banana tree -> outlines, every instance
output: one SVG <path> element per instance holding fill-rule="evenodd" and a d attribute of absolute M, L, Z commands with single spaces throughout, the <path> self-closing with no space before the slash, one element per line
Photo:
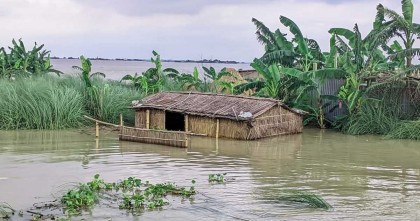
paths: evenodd
<path fill-rule="evenodd" d="M 83 81 L 88 88 L 92 87 L 92 83 L 91 79 L 97 76 L 103 77 L 104 78 L 106 77 L 104 73 L 100 72 L 97 72 L 91 73 L 92 69 L 92 64 L 90 60 L 91 59 L 86 59 L 83 55 L 79 57 L 82 65 L 81 67 L 77 66 L 72 66 L 72 68 L 77 70 L 81 71 L 81 77 Z"/>
<path fill-rule="evenodd" d="M 231 75 L 231 73 L 226 71 L 226 68 L 224 68 L 218 72 L 212 67 L 208 68 L 203 66 L 204 74 L 205 78 L 211 80 L 211 86 L 210 90 L 213 92 L 217 92 L 217 86 L 221 86 L 220 85 L 222 77 Z"/>
<path fill-rule="evenodd" d="M 54 69 L 53 68 L 50 61 L 49 51 L 43 49 L 44 45 L 37 46 L 36 42 L 32 50 L 27 51 L 24 44 L 21 39 L 17 41 L 13 39 L 12 42 L 12 47 L 9 47 L 9 54 L 4 47 L 0 48 L 0 77 L 12 78 L 17 77 L 24 77 L 37 76 L 49 73 L 54 73 L 58 75 L 63 74 L 62 72 Z"/>
<path fill-rule="evenodd" d="M 377 7 L 377 12 L 376 27 L 381 30 L 380 34 L 377 34 L 377 38 L 382 38 L 388 40 L 393 37 L 399 38 L 403 43 L 404 49 L 391 54 L 391 57 L 404 58 L 406 62 L 406 67 L 412 66 L 412 60 L 414 56 L 420 56 L 420 48 L 413 48 L 415 40 L 420 36 L 420 24 L 413 22 L 413 18 L 414 8 L 412 0 L 401 0 L 402 12 L 402 16 L 395 11 L 385 7 L 381 3 Z"/>
<path fill-rule="evenodd" d="M 175 79 L 179 74 L 177 70 L 172 68 L 168 68 L 162 69 L 162 64 L 160 56 L 160 54 L 155 51 L 152 52 L 154 57 L 151 58 L 151 62 L 154 63 L 155 67 L 151 68 L 150 68 L 141 74 L 146 78 L 147 82 L 148 88 L 154 93 L 161 91 L 162 91 L 169 78 Z"/>
<path fill-rule="evenodd" d="M 293 105 L 293 102 L 297 96 L 299 88 L 302 86 L 303 82 L 296 78 L 291 76 L 285 75 L 281 73 L 280 68 L 277 64 L 268 65 L 260 59 L 254 59 L 251 65 L 263 78 L 261 79 L 251 80 L 246 83 L 238 85 L 234 88 L 237 93 L 242 93 L 245 91 L 252 89 L 256 91 L 254 95 L 259 96 L 265 97 L 269 97 L 282 100 L 285 103 L 289 105 Z"/>
<path fill-rule="evenodd" d="M 312 39 L 304 38 L 302 33 L 298 26 L 290 19 L 284 16 L 280 16 L 280 22 L 289 29 L 289 32 L 293 35 L 293 39 L 290 41 L 286 38 L 286 34 L 282 33 L 279 28 L 274 32 L 273 32 L 261 22 L 255 18 L 251 19 L 257 28 L 257 33 L 256 31 L 257 38 L 265 47 L 265 53 L 262 57 L 261 60 L 268 64 L 278 64 L 283 67 L 298 67 L 304 71 L 309 71 L 315 61 L 321 67 L 325 61 L 325 57 L 316 41 Z"/>
<path fill-rule="evenodd" d="M 298 95 L 295 100 L 294 107 L 302 109 L 308 112 L 309 114 L 305 119 L 305 123 L 315 120 L 318 124 L 320 128 L 326 128 L 326 121 L 324 109 L 329 106 L 331 101 L 337 100 L 336 95 L 328 95 L 322 94 L 321 87 L 328 79 L 343 78 L 347 74 L 344 70 L 340 69 L 330 68 L 326 68 L 318 70 L 312 70 L 304 72 L 294 68 L 281 68 L 280 71 L 286 75 L 290 76 L 297 79 L 302 83 L 298 90 L 299 91 Z"/>
<path fill-rule="evenodd" d="M 357 24 L 354 25 L 353 31 L 345 28 L 332 28 L 328 31 L 332 36 L 330 42 L 330 50 L 334 53 L 339 56 L 336 66 L 344 68 L 349 73 L 355 72 L 359 74 L 363 73 L 369 75 L 376 73 L 378 71 L 388 70 L 394 67 L 396 65 L 390 64 L 383 51 L 378 48 L 380 46 L 385 47 L 384 42 L 381 42 L 374 38 L 378 30 L 374 29 L 365 37 L 363 38 Z M 329 67 L 333 56 L 329 57 L 327 62 Z"/>
<path fill-rule="evenodd" d="M 192 75 L 183 73 L 179 78 L 179 81 L 182 82 L 182 87 L 186 89 L 187 90 L 195 90 L 199 91 L 203 90 L 203 88 L 204 82 L 200 79 L 199 74 L 197 67 L 195 67 Z"/>

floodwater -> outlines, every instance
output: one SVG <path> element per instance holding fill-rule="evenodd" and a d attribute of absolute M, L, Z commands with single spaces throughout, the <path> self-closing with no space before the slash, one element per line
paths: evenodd
<path fill-rule="evenodd" d="M 154 183 L 172 181 L 181 186 L 189 186 L 192 178 L 196 180 L 196 189 L 199 193 L 190 200 L 185 201 L 175 198 L 163 210 L 146 211 L 138 217 L 134 217 L 121 210 L 100 207 L 85 215 L 86 220 L 187 220 L 328 220 L 336 219 L 345 220 L 420 220 L 420 142 L 412 141 L 384 140 L 376 136 L 350 136 L 330 131 L 322 131 L 314 129 L 305 129 L 303 134 L 277 137 L 255 141 L 214 140 L 210 138 L 193 138 L 190 148 L 185 149 L 119 141 L 116 134 L 105 131 L 97 142 L 91 133 L 80 131 L 18 131 L 0 132 L 0 201 L 7 202 L 17 209 L 26 209 L 31 207 L 33 203 L 51 200 L 60 195 L 71 184 L 90 181 L 97 172 L 107 181 L 112 182 L 131 176 L 135 176 Z M 303 190 L 318 194 L 334 207 L 330 210 L 316 209 L 284 203 L 277 199 L 284 190 Z M 207 180 L 208 175 L 214 173 L 226 173 L 229 180 L 226 184 L 210 185 Z M 18 216 L 11 220 L 20 220 Z"/>
<path fill-rule="evenodd" d="M 155 66 L 153 63 L 146 61 L 132 61 L 110 60 L 92 60 L 92 72 L 101 72 L 106 74 L 106 78 L 113 80 L 121 80 L 121 78 L 128 74 L 132 75 L 136 73 L 140 74 L 150 68 Z M 249 63 L 228 64 L 218 63 L 197 63 L 175 62 L 162 62 L 163 68 L 174 68 L 182 73 L 193 73 L 194 67 L 198 68 L 199 73 L 203 73 L 202 67 L 214 67 L 217 72 L 224 68 L 234 68 L 237 70 L 241 69 L 244 70 L 248 70 L 252 69 Z M 52 59 L 51 62 L 53 68 L 61 71 L 67 74 L 74 74 L 79 72 L 71 67 L 74 66 L 81 66 L 79 59 Z"/>

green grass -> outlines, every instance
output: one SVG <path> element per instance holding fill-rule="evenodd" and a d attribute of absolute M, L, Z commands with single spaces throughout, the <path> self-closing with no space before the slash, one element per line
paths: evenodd
<path fill-rule="evenodd" d="M 348 117 L 344 127 L 343 126 L 342 131 L 346 133 L 355 135 L 372 134 L 383 135 L 389 133 L 398 121 L 398 110 L 391 110 L 393 109 L 380 104 L 378 105 L 370 104 L 366 103 L 361 109 L 358 113 Z"/>
<path fill-rule="evenodd" d="M 134 123 L 134 115 L 132 111 L 128 109 L 132 100 L 140 99 L 140 94 L 135 90 L 130 87 L 117 83 L 98 79 L 94 81 L 94 89 L 88 91 L 79 77 L 61 76 L 63 77 L 49 76 L 26 78 L 12 80 L 0 79 L 0 129 L 56 129 L 77 128 L 87 124 L 83 116 L 86 114 L 104 121 L 118 123 L 120 113 L 124 114 L 126 123 L 130 125 Z"/>
<path fill-rule="evenodd" d="M 420 140 L 420 119 L 416 121 L 402 121 L 395 125 L 395 126 L 385 137 L 389 139 L 407 139 Z"/>

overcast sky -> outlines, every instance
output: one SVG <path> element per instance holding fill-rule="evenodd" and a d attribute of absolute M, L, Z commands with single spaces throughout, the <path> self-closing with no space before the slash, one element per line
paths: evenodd
<path fill-rule="evenodd" d="M 400 0 L 208 0 L 0 0 L 0 46 L 11 45 L 11 38 L 22 38 L 27 45 L 35 42 L 44 43 L 54 56 L 70 56 L 77 57 L 82 54 L 90 57 L 123 58 L 150 58 L 152 50 L 156 50 L 166 59 L 214 59 L 248 61 L 263 54 L 263 47 L 256 41 L 255 28 L 251 21 L 252 16 L 258 19 L 274 30 L 279 27 L 285 32 L 278 19 L 281 14 L 290 18 L 298 24 L 304 35 L 315 39 L 327 51 L 329 38 L 328 29 L 334 27 L 345 27 L 351 29 L 357 22 L 364 35 L 370 30 L 376 11 L 376 5 L 381 1 L 385 6 L 401 12 Z M 420 24 L 420 0 L 413 0 L 415 7 L 414 21 Z"/>

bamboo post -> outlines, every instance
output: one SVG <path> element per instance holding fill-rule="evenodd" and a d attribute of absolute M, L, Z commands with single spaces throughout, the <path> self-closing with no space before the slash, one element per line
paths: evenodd
<path fill-rule="evenodd" d="M 188 132 L 189 130 L 189 121 L 188 123 L 189 119 L 188 115 L 184 115 L 185 130 L 185 132 Z"/>
<path fill-rule="evenodd" d="M 313 63 L 313 70 L 316 71 L 317 69 L 317 63 Z"/>
<path fill-rule="evenodd" d="M 187 147 L 187 149 L 189 144 L 188 139 L 188 134 L 186 131 L 185 136 L 185 147 Z"/>
<path fill-rule="evenodd" d="M 184 117 L 184 121 L 185 133 L 186 131 L 185 136 L 185 147 L 188 147 L 189 144 L 188 135 L 187 133 L 189 132 L 189 118 L 187 114 L 185 114 Z"/>
<path fill-rule="evenodd" d="M 99 124 L 96 120 L 95 124 L 96 126 L 96 138 L 100 137 L 99 136 Z"/>
<path fill-rule="evenodd" d="M 123 115 L 124 114 L 120 113 L 120 134 L 124 133 L 123 132 L 124 123 L 123 120 Z"/>
<path fill-rule="evenodd" d="M 219 137 L 219 119 L 217 119 L 216 126 L 216 139 L 220 138 Z"/>
<path fill-rule="evenodd" d="M 97 137 L 95 140 L 95 145 L 96 149 L 99 149 L 99 140 Z"/>
<path fill-rule="evenodd" d="M 146 129 L 150 129 L 150 110 L 146 110 Z"/>

